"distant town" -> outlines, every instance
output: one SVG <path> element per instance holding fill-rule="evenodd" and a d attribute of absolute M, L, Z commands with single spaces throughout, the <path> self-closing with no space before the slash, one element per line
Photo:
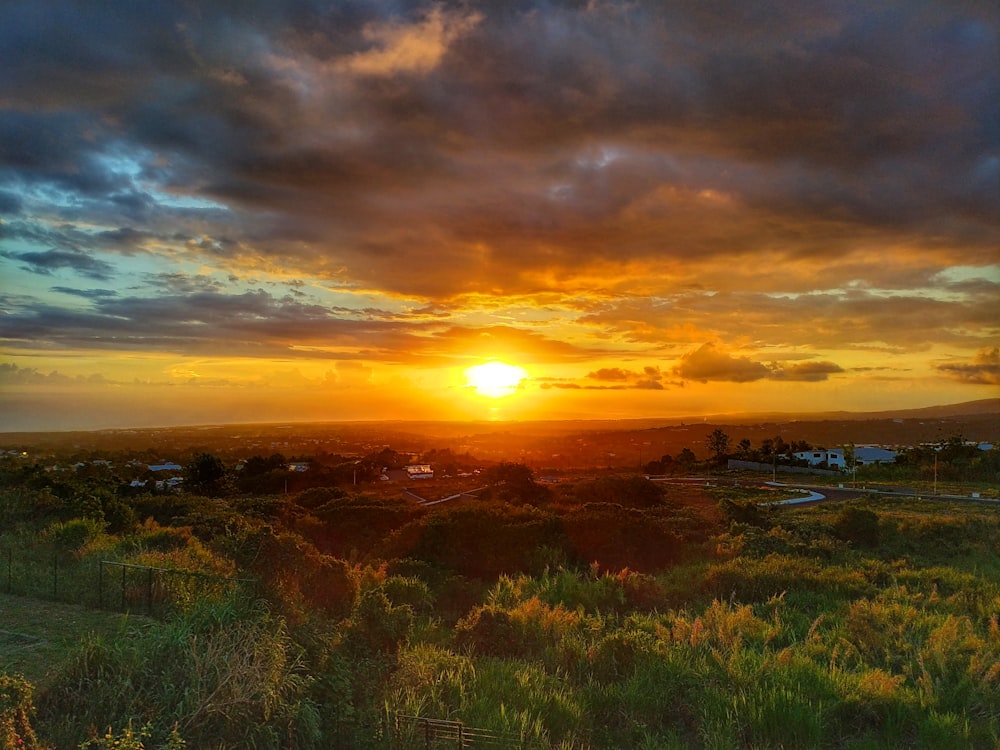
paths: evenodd
<path fill-rule="evenodd" d="M 636 420 L 620 422 L 449 423 L 336 423 L 210 426 L 85 432 L 0 434 L 0 459 L 6 464 L 32 465 L 46 472 L 115 475 L 131 492 L 177 490 L 191 474 L 192 461 L 215 457 L 243 491 L 294 491 L 321 485 L 394 485 L 433 480 L 473 480 L 485 468 L 505 461 L 529 465 L 543 481 L 557 482 L 561 472 L 628 470 L 648 476 L 693 471 L 706 462 L 712 467 L 769 473 L 856 474 L 870 467 L 934 463 L 944 450 L 950 466 L 959 452 L 970 459 L 994 455 L 1000 420 L 992 402 L 975 402 L 975 409 L 956 405 L 954 413 L 908 416 L 881 415 L 877 418 L 801 419 L 717 422 Z"/>

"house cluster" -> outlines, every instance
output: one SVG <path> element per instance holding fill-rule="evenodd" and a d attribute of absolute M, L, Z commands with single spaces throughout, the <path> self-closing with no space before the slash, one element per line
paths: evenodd
<path fill-rule="evenodd" d="M 807 462 L 812 466 L 825 466 L 832 469 L 849 469 L 844 449 L 830 449 L 818 448 L 814 450 L 794 452 L 794 457 Z M 854 447 L 854 461 L 852 466 L 860 466 L 893 463 L 899 451 L 872 445 Z M 980 442 L 972 442 L 966 444 L 984 451 L 993 450 L 993 443 Z M 923 447 L 930 447 L 940 451 L 941 444 L 924 444 Z"/>
<path fill-rule="evenodd" d="M 830 468 L 841 469 L 848 469 L 844 449 L 814 449 L 814 450 L 794 452 L 794 457 L 807 462 L 812 466 L 824 465 Z M 854 465 L 860 466 L 894 462 L 898 451 L 891 450 L 876 446 L 859 446 L 854 448 Z"/>
<path fill-rule="evenodd" d="M 394 469 L 387 466 L 383 466 L 380 473 L 380 480 L 385 481 L 400 481 L 423 480 L 433 479 L 435 475 L 431 464 L 409 464 L 400 469 Z"/>

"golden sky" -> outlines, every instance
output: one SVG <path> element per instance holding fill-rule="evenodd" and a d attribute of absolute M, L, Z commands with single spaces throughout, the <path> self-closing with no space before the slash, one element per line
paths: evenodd
<path fill-rule="evenodd" d="M 4 5 L 0 50 L 0 430 L 334 419 L 527 419 L 673 417 L 714 413 L 862 411 L 959 403 L 1000 393 L 1000 11 L 993 3 L 967 1 L 854 3 L 697 1 L 482 2 L 292 1 L 209 4 L 24 0 Z M 466 370 L 492 361 L 523 368 L 511 384 L 477 390 Z"/>

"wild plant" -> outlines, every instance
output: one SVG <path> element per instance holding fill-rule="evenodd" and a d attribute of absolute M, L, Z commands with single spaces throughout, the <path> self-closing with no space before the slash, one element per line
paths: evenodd
<path fill-rule="evenodd" d="M 91 638 L 38 703 L 58 747 L 72 747 L 86 739 L 85 730 L 100 731 L 100 727 L 123 726 L 131 719 L 149 724 L 153 742 L 165 743 L 175 726 L 180 735 L 195 747 L 231 745 L 246 747 L 273 746 L 294 736 L 297 747 L 316 747 L 319 719 L 307 696 L 310 679 L 281 619 L 272 617 L 261 607 L 248 610 L 244 604 L 207 604 L 167 623 L 157 623 L 114 642 Z"/>
<path fill-rule="evenodd" d="M 6 749 L 42 750 L 32 725 L 35 709 L 33 698 L 33 686 L 20 674 L 11 675 L 0 671 L 0 746 Z"/>

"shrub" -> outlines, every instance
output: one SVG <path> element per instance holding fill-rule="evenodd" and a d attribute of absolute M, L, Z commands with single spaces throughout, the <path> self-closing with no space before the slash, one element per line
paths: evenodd
<path fill-rule="evenodd" d="M 394 606 L 383 592 L 377 589 L 370 589 L 360 594 L 344 630 L 344 641 L 349 653 L 359 656 L 377 653 L 395 654 L 402 642 L 408 637 L 413 625 L 413 610 L 407 606 Z"/>
<path fill-rule="evenodd" d="M 19 748 L 34 750 L 39 747 L 35 733 L 31 725 L 31 719 L 35 710 L 32 697 L 33 687 L 23 676 L 0 673 L 0 744 L 5 750 Z"/>
<path fill-rule="evenodd" d="M 400 652 L 398 667 L 392 678 L 393 692 L 389 702 L 398 710 L 414 715 L 439 716 L 450 716 L 461 710 L 467 692 L 476 674 L 471 659 L 432 645 L 420 644 Z"/>
<path fill-rule="evenodd" d="M 410 606 L 414 612 L 427 612 L 432 608 L 433 600 L 428 585 L 418 578 L 414 577 L 397 576 L 388 576 L 382 585 L 382 589 L 388 598 L 393 604 Z"/>
<path fill-rule="evenodd" d="M 131 720 L 139 723 L 156 747 L 170 743 L 171 737 L 183 736 L 192 747 L 282 747 L 294 744 L 298 748 L 318 748 L 318 717 L 306 694 L 310 682 L 282 619 L 271 617 L 263 607 L 232 601 L 203 604 L 172 620 L 109 642 L 98 639 L 89 640 L 47 691 L 39 705 L 58 747 L 75 747 L 94 736 L 101 727 L 128 727 Z"/>
<path fill-rule="evenodd" d="M 60 551 L 70 553 L 79 553 L 88 544 L 97 538 L 105 529 L 105 523 L 91 518 L 77 518 L 68 521 L 54 523 L 46 530 L 45 534 L 49 541 Z"/>
<path fill-rule="evenodd" d="M 158 552 L 169 552 L 185 548 L 192 539 L 192 531 L 190 527 L 162 527 L 152 519 L 148 519 L 134 534 L 123 538 L 118 547 L 124 551 L 135 552 L 143 551 Z"/>
<path fill-rule="evenodd" d="M 660 486 L 641 476 L 622 477 L 610 476 L 577 485 L 574 491 L 577 501 L 581 503 L 612 503 L 635 508 L 646 508 L 655 506 L 663 502 L 664 494 Z"/>
<path fill-rule="evenodd" d="M 843 540 L 851 542 L 868 547 L 876 546 L 880 540 L 879 517 L 874 511 L 851 505 L 843 508 L 839 514 L 834 524 L 834 533 Z"/>

